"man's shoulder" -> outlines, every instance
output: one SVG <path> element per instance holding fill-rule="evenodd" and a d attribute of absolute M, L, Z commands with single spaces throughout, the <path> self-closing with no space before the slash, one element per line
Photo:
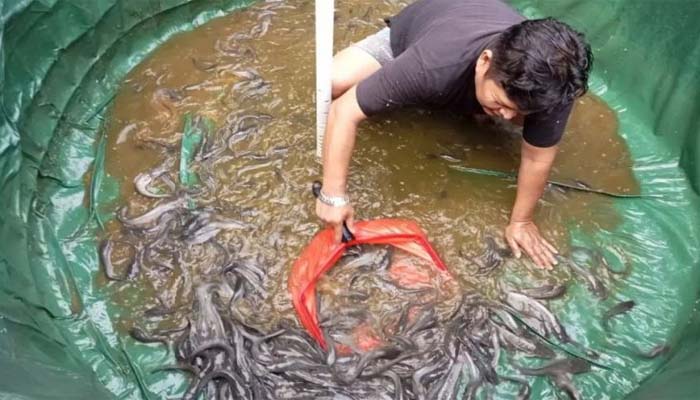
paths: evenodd
<path fill-rule="evenodd" d="M 448 67 L 458 62 L 471 61 L 489 39 L 511 26 L 522 21 L 523 17 L 507 5 L 497 0 L 419 0 L 407 7 L 390 21 L 391 31 L 391 45 L 394 55 L 398 56 L 412 47 L 417 47 L 420 55 L 424 58 L 426 67 Z"/>
<path fill-rule="evenodd" d="M 419 0 L 407 7 L 401 12 L 391 19 L 392 29 L 395 23 L 400 24 L 404 20 L 407 25 L 400 28 L 411 30 L 431 29 L 437 26 L 444 25 L 451 30 L 460 29 L 465 31 L 478 30 L 491 26 L 500 28 L 518 23 L 526 19 L 509 5 L 499 0 Z M 456 21 L 470 23 L 468 24 L 449 25 Z"/>

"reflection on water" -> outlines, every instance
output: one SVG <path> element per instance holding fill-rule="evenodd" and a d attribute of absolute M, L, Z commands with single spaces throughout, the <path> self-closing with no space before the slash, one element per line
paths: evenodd
<path fill-rule="evenodd" d="M 167 251 L 151 256 L 166 267 L 146 270 L 133 283 L 109 285 L 115 302 L 131 312 L 118 321 L 125 330 L 147 310 L 163 307 L 176 312 L 162 324 L 173 324 L 188 312 L 193 299 L 192 286 L 207 279 L 222 256 L 222 247 L 264 269 L 265 296 L 261 304 L 239 306 L 257 323 L 265 327 L 294 316 L 287 290 L 287 272 L 296 257 L 318 229 L 309 184 L 320 176 L 320 166 L 315 157 L 313 31 L 313 1 L 297 1 L 294 5 L 271 9 L 264 3 L 219 19 L 167 42 L 130 74 L 115 100 L 108 126 L 107 173 L 121 184 L 121 197 L 115 209 L 126 204 L 129 216 L 138 216 L 167 200 L 145 197 L 137 192 L 133 183 L 139 174 L 161 168 L 163 172 L 145 186 L 155 196 L 170 191 L 168 181 L 176 182 L 184 115 L 188 113 L 214 121 L 216 140 L 230 137 L 232 126 L 249 115 L 266 120 L 248 134 L 227 141 L 208 176 L 215 185 L 197 199 L 199 208 L 213 210 L 246 226 L 239 229 L 221 229 L 212 241 L 184 244 L 176 256 Z M 521 276 L 522 281 L 556 283 L 571 280 L 573 272 L 563 267 L 547 273 L 537 269 L 528 260 L 503 259 L 492 272 L 482 273 L 493 246 L 504 247 L 501 238 L 515 195 L 514 183 L 491 177 L 465 175 L 447 168 L 452 164 L 514 172 L 518 163 L 520 138 L 513 130 L 494 123 L 417 110 L 408 110 L 365 122 L 360 129 L 351 167 L 349 187 L 358 219 L 389 217 L 417 220 L 456 277 L 462 291 L 477 290 L 494 299 L 503 293 L 501 269 Z M 601 100 L 588 95 L 577 102 L 553 172 L 553 179 L 580 180 L 593 187 L 624 193 L 638 192 L 625 142 L 618 135 L 615 114 Z M 564 254 L 568 251 L 570 227 L 584 231 L 611 230 L 619 222 L 611 201 L 598 195 L 550 190 L 543 196 L 536 217 L 541 230 Z M 358 0 L 336 4 L 336 50 L 382 28 L 382 18 L 402 8 L 403 2 Z M 319 287 L 320 297 L 329 299 L 328 307 L 339 307 L 339 288 L 347 283 L 345 279 L 334 280 L 342 271 L 332 273 Z M 122 223 L 111 221 L 107 235 L 118 243 L 134 239 Z M 116 246 L 112 253 L 118 270 L 130 257 L 130 246 Z M 390 304 L 387 294 L 378 293 L 374 304 Z M 386 310 L 369 307 L 376 317 Z"/>

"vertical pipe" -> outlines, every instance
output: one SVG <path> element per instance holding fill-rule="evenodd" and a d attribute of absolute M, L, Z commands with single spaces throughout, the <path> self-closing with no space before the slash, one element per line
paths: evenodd
<path fill-rule="evenodd" d="M 334 0 L 315 0 L 315 27 L 316 49 L 316 121 L 317 125 L 316 136 L 316 154 L 320 159 L 323 149 L 323 142 L 328 114 L 331 102 L 331 90 L 333 45 Z"/>

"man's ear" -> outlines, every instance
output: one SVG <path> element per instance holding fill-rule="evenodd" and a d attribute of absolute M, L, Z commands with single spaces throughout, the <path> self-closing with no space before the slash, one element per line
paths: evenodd
<path fill-rule="evenodd" d="M 479 75 L 484 76 L 489 70 L 493 55 L 492 51 L 488 49 L 484 49 L 477 59 L 476 70 Z"/>

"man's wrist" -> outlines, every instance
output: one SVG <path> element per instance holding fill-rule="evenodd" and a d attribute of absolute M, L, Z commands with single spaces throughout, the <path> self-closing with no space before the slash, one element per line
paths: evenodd
<path fill-rule="evenodd" d="M 509 221 L 509 224 L 524 224 L 533 222 L 532 218 L 516 217 L 511 217 Z"/>
<path fill-rule="evenodd" d="M 346 196 L 346 185 L 344 180 L 334 179 L 329 179 L 327 178 L 323 180 L 322 192 L 328 196 L 332 196 L 341 197 Z"/>

